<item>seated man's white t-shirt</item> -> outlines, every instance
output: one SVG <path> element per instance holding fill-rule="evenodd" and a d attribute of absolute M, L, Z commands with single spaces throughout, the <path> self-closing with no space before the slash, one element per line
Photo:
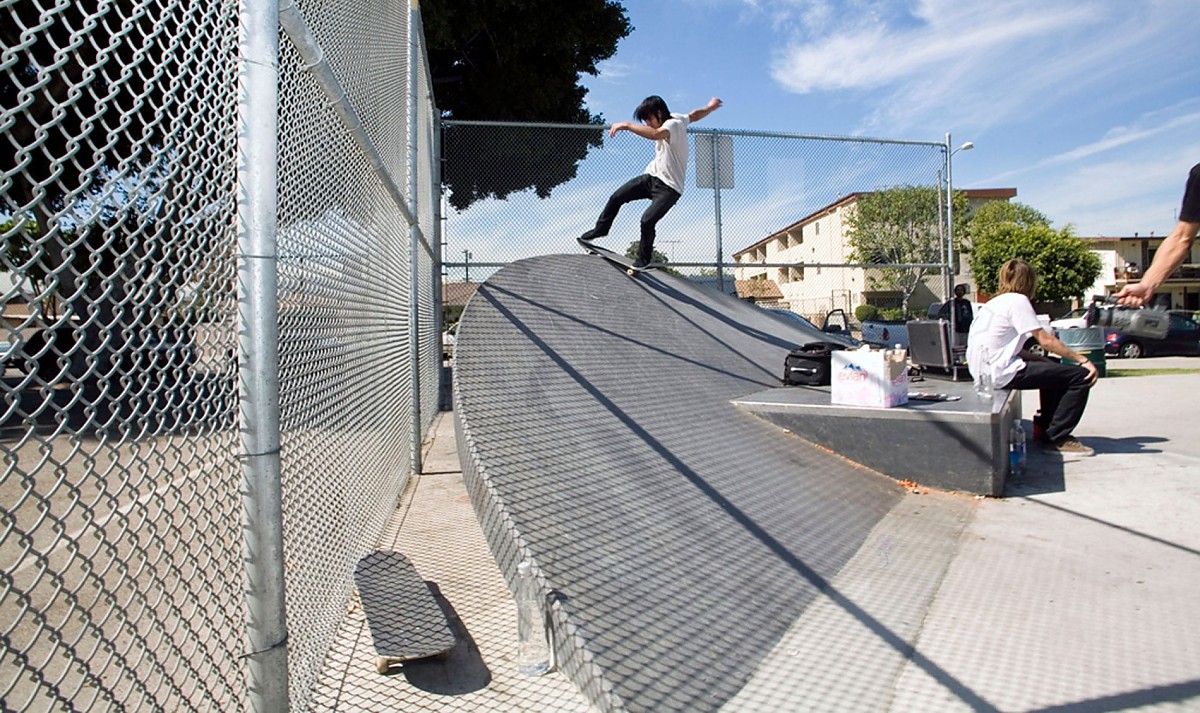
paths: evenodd
<path fill-rule="evenodd" d="M 969 332 L 967 353 L 968 367 L 977 380 L 979 374 L 986 370 L 991 374 L 994 386 L 1000 388 L 1005 387 L 1025 365 L 1019 354 L 1025 342 L 1033 331 L 1042 327 L 1028 298 L 1019 293 L 1004 293 L 993 298 L 981 306 L 973 321 Z"/>

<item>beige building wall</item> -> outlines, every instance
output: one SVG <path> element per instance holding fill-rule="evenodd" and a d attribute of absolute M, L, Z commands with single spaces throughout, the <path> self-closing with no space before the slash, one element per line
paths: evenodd
<path fill-rule="evenodd" d="M 841 308 L 850 312 L 863 301 L 862 291 L 865 281 L 862 269 L 818 267 L 813 264 L 843 264 L 849 262 L 849 249 L 844 236 L 844 221 L 848 210 L 853 210 L 853 200 L 834 204 L 774 235 L 745 252 L 734 256 L 739 265 L 736 271 L 738 279 L 753 280 L 757 279 L 774 280 L 790 309 L 818 323 L 829 310 Z M 806 262 L 806 267 L 757 267 L 761 263 L 793 263 Z"/>
<path fill-rule="evenodd" d="M 850 248 L 845 233 L 845 222 L 861 194 L 852 193 L 817 211 L 735 255 L 737 278 L 747 280 L 762 279 L 775 281 L 791 309 L 817 322 L 830 310 L 841 308 L 852 314 L 855 307 L 871 302 L 870 297 L 890 294 L 871 291 L 868 277 L 862 268 L 817 267 L 813 264 L 838 265 L 849 263 Z M 939 271 L 925 277 L 925 286 L 914 293 L 909 309 L 920 312 L 931 303 L 942 299 L 944 275 Z M 1016 189 L 980 189 L 965 191 L 971 211 L 988 200 L 1007 200 L 1016 195 Z M 974 284 L 959 255 L 955 283 L 967 282 L 974 293 Z M 806 262 L 806 267 L 759 267 L 763 264 Z"/>

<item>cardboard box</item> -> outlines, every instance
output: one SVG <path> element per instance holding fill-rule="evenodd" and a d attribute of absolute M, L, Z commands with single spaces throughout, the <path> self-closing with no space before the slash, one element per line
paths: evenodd
<path fill-rule="evenodd" d="M 840 350 L 832 352 L 831 367 L 831 403 L 836 404 L 875 407 L 891 407 L 906 404 L 908 400 L 908 375 L 906 354 L 905 350 Z"/>

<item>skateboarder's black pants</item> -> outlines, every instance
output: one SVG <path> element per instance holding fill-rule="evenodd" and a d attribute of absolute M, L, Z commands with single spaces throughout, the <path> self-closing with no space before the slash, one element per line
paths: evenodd
<path fill-rule="evenodd" d="M 621 186 L 609 198 L 596 223 L 596 227 L 581 236 L 588 240 L 607 235 L 620 209 L 624 204 L 637 200 L 649 199 L 651 202 L 641 217 L 639 253 L 637 260 L 637 264 L 645 264 L 651 261 L 654 241 L 656 234 L 655 227 L 657 223 L 680 198 L 680 194 L 660 179 L 649 174 L 642 174 Z"/>
<path fill-rule="evenodd" d="M 1081 419 L 1089 397 L 1090 387 L 1087 381 L 1089 371 L 1078 366 L 1051 361 L 1034 361 L 1030 360 L 1003 388 L 1022 390 L 1039 390 L 1041 411 L 1045 438 L 1053 443 L 1070 436 Z"/>

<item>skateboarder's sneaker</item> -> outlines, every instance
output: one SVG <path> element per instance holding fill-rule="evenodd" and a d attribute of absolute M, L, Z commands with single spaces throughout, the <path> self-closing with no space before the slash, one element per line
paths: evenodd
<path fill-rule="evenodd" d="M 577 239 L 581 241 L 591 242 L 593 240 L 606 236 L 607 232 L 601 232 L 594 228 L 587 231 Z"/>

